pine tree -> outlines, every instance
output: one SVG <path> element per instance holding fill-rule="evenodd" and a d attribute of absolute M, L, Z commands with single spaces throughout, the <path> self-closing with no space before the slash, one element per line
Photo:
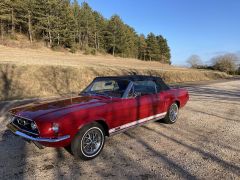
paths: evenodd
<path fill-rule="evenodd" d="M 18 5 L 18 1 L 14 0 L 2 0 L 0 3 L 0 10 L 1 28 L 1 36 L 3 36 L 4 27 L 3 23 L 5 23 L 7 27 L 7 32 L 10 31 L 12 36 L 16 35 L 15 34 L 16 21 L 16 17 L 15 17 Z"/>
<path fill-rule="evenodd" d="M 99 50 L 100 49 L 104 49 L 105 45 L 104 47 L 104 34 L 106 27 L 107 22 L 106 21 L 103 16 L 99 13 L 95 11 L 93 13 L 95 20 L 96 24 L 96 28 L 94 33 L 95 35 L 94 34 L 95 42 L 95 46 L 94 44 L 95 49 Z"/>
<path fill-rule="evenodd" d="M 72 33 L 71 24 L 73 24 L 73 17 L 69 1 L 65 0 L 40 0 L 42 1 L 37 1 L 36 5 L 38 10 L 36 17 L 36 22 L 37 20 L 36 26 L 38 29 L 38 33 L 43 35 L 43 39 L 47 41 L 50 47 L 62 45 L 66 47 L 70 47 L 73 40 Z"/>
<path fill-rule="evenodd" d="M 160 48 L 160 54 L 161 60 L 164 64 L 165 63 L 171 64 L 170 60 L 171 58 L 170 49 L 167 43 L 167 41 L 164 37 L 163 39 L 163 36 L 160 35 L 156 37 L 158 42 L 158 44 Z"/>
<path fill-rule="evenodd" d="M 57 18 L 55 14 L 56 9 L 57 5 L 58 4 L 56 0 L 39 0 L 41 1 L 37 1 L 38 12 L 36 17 L 38 21 L 37 25 L 38 31 L 38 33 L 42 35 L 43 40 L 45 40 L 46 41 L 48 46 L 51 47 L 52 47 L 53 43 L 53 32 L 54 26 L 57 21 Z"/>
<path fill-rule="evenodd" d="M 2 42 L 3 40 L 5 31 L 5 27 L 7 26 L 11 19 L 11 15 L 9 5 L 9 1 L 5 0 L 4 0 L 0 2 L 0 22 L 1 38 Z"/>
<path fill-rule="evenodd" d="M 80 18 L 81 36 L 81 40 L 82 48 L 87 48 L 95 44 L 94 36 L 96 29 L 96 25 L 95 20 L 93 14 L 93 12 L 89 5 L 87 3 L 83 3 L 80 12 Z"/>
<path fill-rule="evenodd" d="M 81 45 L 81 32 L 80 17 L 80 7 L 77 0 L 74 0 L 72 7 L 73 19 L 74 23 L 72 24 L 74 31 L 74 37 L 75 43 L 79 43 L 77 44 Z"/>
<path fill-rule="evenodd" d="M 146 60 L 147 46 L 146 40 L 144 35 L 142 33 L 138 38 L 138 58 L 142 60 Z"/>
<path fill-rule="evenodd" d="M 138 36 L 133 28 L 125 24 L 124 26 L 125 32 L 125 44 L 124 42 L 125 47 L 122 52 L 124 56 L 122 57 L 130 57 L 137 58 L 138 56 L 138 49 L 137 45 L 138 41 Z"/>
<path fill-rule="evenodd" d="M 122 50 L 125 44 L 125 40 L 124 25 L 120 17 L 116 15 L 115 15 L 111 17 L 108 23 L 107 30 L 106 34 L 105 35 L 107 46 L 107 51 L 113 55 L 114 57 L 115 55 L 116 54 L 121 54 L 122 52 Z"/>
<path fill-rule="evenodd" d="M 159 61 L 160 59 L 159 60 L 160 56 L 159 58 L 160 54 L 160 50 L 156 36 L 152 33 L 148 34 L 146 41 L 147 45 L 147 56 L 148 60 L 151 60 L 149 61 L 154 60 Z"/>
<path fill-rule="evenodd" d="M 26 30 L 28 34 L 29 39 L 31 43 L 33 42 L 34 24 L 35 22 L 36 24 L 36 15 L 35 13 L 37 9 L 36 8 L 36 0 L 22 0 L 24 1 L 19 1 L 18 8 L 19 6 L 19 11 L 17 15 L 18 22 L 20 26 L 20 31 L 27 29 Z"/>
<path fill-rule="evenodd" d="M 68 0 L 61 0 L 61 2 L 59 6 L 59 14 L 57 14 L 58 19 L 57 24 L 55 28 L 56 44 L 59 45 L 57 46 L 62 45 L 66 47 L 71 47 L 74 42 L 74 26 L 71 25 L 74 24 L 74 17 L 70 4 Z"/>

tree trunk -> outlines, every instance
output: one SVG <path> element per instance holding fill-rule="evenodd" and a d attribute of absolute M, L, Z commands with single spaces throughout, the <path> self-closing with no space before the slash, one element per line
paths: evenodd
<path fill-rule="evenodd" d="M 50 30 L 50 28 L 48 32 L 49 38 L 49 46 L 52 47 L 52 38 Z"/>
<path fill-rule="evenodd" d="M 78 33 L 79 35 L 78 29 L 74 34 L 74 41 L 76 45 L 78 42 Z"/>
<path fill-rule="evenodd" d="M 1 41 L 3 41 L 4 35 L 4 29 L 2 19 L 1 21 Z"/>
<path fill-rule="evenodd" d="M 86 36 L 86 47 L 88 47 L 89 43 L 88 45 L 89 41 L 89 33 L 88 29 L 89 25 L 88 24 L 88 19 L 87 21 L 87 25 L 86 29 L 87 27 Z"/>
<path fill-rule="evenodd" d="M 28 11 L 28 25 L 29 39 L 31 44 L 33 40 L 32 35 L 32 28 L 31 17 L 31 13 L 32 12 Z"/>
<path fill-rule="evenodd" d="M 58 42 L 57 43 L 59 47 L 60 44 L 60 36 L 58 32 L 57 38 Z"/>
<path fill-rule="evenodd" d="M 80 46 L 81 44 L 81 33 L 79 31 L 78 38 L 78 42 Z"/>
<path fill-rule="evenodd" d="M 112 55 L 115 56 L 115 46 L 114 44 L 113 49 Z"/>
<path fill-rule="evenodd" d="M 48 18 L 48 30 L 49 42 L 49 46 L 52 47 L 52 38 L 50 25 L 49 16 Z"/>
<path fill-rule="evenodd" d="M 13 36 L 15 33 L 15 28 L 14 15 L 14 11 L 12 7 L 11 10 L 11 27 L 12 31 L 11 32 Z"/>
<path fill-rule="evenodd" d="M 97 32 L 95 32 L 95 49 L 98 49 L 97 44 Z"/>
<path fill-rule="evenodd" d="M 115 36 L 114 34 L 113 41 L 113 50 L 112 55 L 115 56 Z"/>

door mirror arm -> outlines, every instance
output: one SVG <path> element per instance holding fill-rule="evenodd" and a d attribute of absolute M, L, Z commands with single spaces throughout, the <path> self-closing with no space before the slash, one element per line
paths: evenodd
<path fill-rule="evenodd" d="M 134 97 L 139 97 L 143 94 L 141 92 L 134 92 Z"/>

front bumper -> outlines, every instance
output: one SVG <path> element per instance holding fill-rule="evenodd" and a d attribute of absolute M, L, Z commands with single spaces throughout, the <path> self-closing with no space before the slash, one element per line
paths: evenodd
<path fill-rule="evenodd" d="M 11 123 L 7 125 L 7 127 L 10 131 L 16 135 L 21 137 L 27 140 L 39 142 L 52 143 L 60 142 L 70 138 L 70 135 L 67 135 L 55 138 L 48 138 L 34 137 L 25 133 L 21 132 L 21 130 L 18 130 L 15 126 L 14 127 Z"/>

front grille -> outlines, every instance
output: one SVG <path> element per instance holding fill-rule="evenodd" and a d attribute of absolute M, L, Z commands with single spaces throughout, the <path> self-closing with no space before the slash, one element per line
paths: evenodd
<path fill-rule="evenodd" d="M 13 126 L 14 125 L 24 132 L 29 134 L 29 133 L 34 135 L 38 135 L 39 133 L 38 129 L 34 130 L 32 129 L 31 124 L 33 122 L 34 124 L 34 122 L 27 119 L 20 117 L 14 116 L 13 119 L 12 124 L 13 122 Z"/>

